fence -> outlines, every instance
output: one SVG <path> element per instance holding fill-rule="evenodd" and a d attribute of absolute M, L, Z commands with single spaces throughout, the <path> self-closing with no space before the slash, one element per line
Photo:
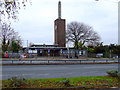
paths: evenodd
<path fill-rule="evenodd" d="M 111 54 L 99 53 L 95 54 L 97 53 L 88 53 L 88 55 L 86 56 L 90 57 L 94 57 L 92 58 L 98 57 L 111 58 L 118 58 L 118 54 L 115 54 L 111 53 Z M 102 54 L 100 57 L 99 54 Z"/>
<path fill-rule="evenodd" d="M 25 54 L 23 53 L 8 53 L 8 57 L 6 58 L 23 58 Z M 26 55 L 27 58 L 33 58 L 35 57 L 31 54 Z M 7 56 L 6 55 L 4 52 L 3 58 Z"/>
<path fill-rule="evenodd" d="M 75 63 L 78 64 L 76 63 L 80 64 L 84 63 L 82 64 L 87 63 L 118 63 L 118 60 L 2 60 L 2 64 L 53 64 L 60 63 L 64 64 L 71 63 L 71 64 Z"/>

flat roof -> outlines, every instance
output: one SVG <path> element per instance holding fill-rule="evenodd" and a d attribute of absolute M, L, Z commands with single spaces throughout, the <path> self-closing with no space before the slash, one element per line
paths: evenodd
<path fill-rule="evenodd" d="M 65 47 L 25 47 L 22 49 L 68 49 Z"/>
<path fill-rule="evenodd" d="M 31 47 L 57 47 L 59 45 L 44 45 L 46 44 L 41 45 L 37 44 L 39 45 L 36 44 L 35 45 L 31 45 Z"/>

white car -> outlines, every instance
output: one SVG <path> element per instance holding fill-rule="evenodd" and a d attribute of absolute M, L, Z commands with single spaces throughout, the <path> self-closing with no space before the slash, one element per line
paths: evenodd
<path fill-rule="evenodd" d="M 26 58 L 26 55 L 20 55 L 20 58 Z"/>

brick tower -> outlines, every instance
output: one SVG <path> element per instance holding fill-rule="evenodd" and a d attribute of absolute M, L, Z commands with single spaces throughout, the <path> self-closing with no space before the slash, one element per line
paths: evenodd
<path fill-rule="evenodd" d="M 54 38 L 54 43 L 58 45 L 58 47 L 66 47 L 66 43 L 65 32 L 65 19 L 61 19 L 61 3 L 59 0 L 58 5 L 58 20 L 57 18 L 54 22 L 54 36 L 55 40 Z"/>

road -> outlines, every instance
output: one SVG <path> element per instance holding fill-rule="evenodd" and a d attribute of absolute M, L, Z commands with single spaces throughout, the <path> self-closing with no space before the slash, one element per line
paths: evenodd
<path fill-rule="evenodd" d="M 2 68 L 2 79 L 4 80 L 9 78 L 13 76 L 21 77 L 25 77 L 27 79 L 32 79 L 47 78 L 56 78 L 69 77 L 73 77 L 88 76 L 102 76 L 107 75 L 106 72 L 107 70 L 111 70 L 118 69 L 118 64 L 83 64 L 81 65 L 3 65 Z"/>

